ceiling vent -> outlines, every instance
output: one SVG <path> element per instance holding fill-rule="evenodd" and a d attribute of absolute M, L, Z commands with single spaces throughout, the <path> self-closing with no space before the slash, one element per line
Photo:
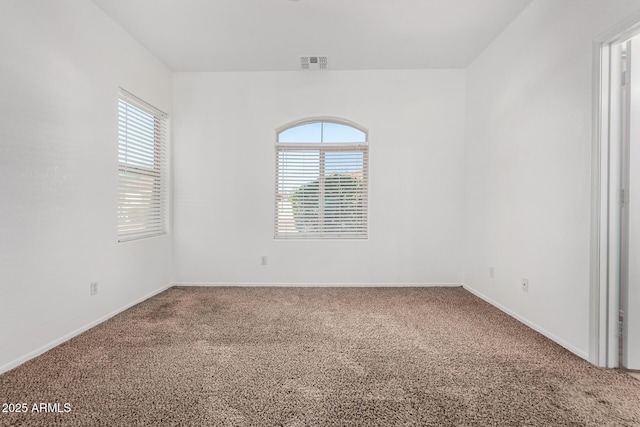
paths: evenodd
<path fill-rule="evenodd" d="M 301 56 L 301 70 L 328 70 L 328 56 Z"/>

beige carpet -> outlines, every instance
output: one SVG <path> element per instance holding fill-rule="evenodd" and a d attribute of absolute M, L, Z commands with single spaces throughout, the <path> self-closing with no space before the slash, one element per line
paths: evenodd
<path fill-rule="evenodd" d="M 197 288 L 172 288 L 0 377 L 0 403 L 28 403 L 28 414 L 0 414 L 0 425 L 129 426 L 140 425 L 247 426 L 414 425 L 429 426 L 640 426 L 640 382 L 620 371 L 598 369 L 460 288 Z M 31 412 L 34 402 L 71 404 L 69 413 Z"/>

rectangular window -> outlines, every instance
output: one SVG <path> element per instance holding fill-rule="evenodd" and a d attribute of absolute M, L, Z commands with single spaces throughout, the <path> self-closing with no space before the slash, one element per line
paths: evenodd
<path fill-rule="evenodd" d="M 312 122 L 288 128 L 278 134 L 276 145 L 276 189 L 275 238 L 280 239 L 325 238 L 367 238 L 368 202 L 368 146 L 365 132 L 340 124 L 321 122 Z M 336 137 L 332 138 L 334 132 Z"/>
<path fill-rule="evenodd" d="M 122 89 L 119 97 L 118 144 L 118 205 L 117 209 L 119 242 L 128 241 L 167 234 L 167 114 L 157 109 Z"/>

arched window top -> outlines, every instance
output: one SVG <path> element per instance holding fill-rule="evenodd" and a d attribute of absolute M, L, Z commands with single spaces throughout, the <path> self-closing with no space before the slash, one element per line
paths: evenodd
<path fill-rule="evenodd" d="M 277 129 L 277 143 L 290 144 L 320 143 L 335 144 L 367 144 L 367 130 L 356 124 L 342 119 L 332 118 L 315 118 L 294 122 Z"/>

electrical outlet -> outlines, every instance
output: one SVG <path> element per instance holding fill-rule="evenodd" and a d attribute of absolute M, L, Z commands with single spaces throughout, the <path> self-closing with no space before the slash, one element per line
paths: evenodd
<path fill-rule="evenodd" d="M 98 282 L 96 281 L 94 281 L 90 283 L 90 295 L 93 296 L 97 294 L 98 294 Z"/>
<path fill-rule="evenodd" d="M 529 282 L 528 278 L 522 278 L 522 284 L 521 282 L 522 291 L 524 292 L 528 292 L 529 290 Z"/>
<path fill-rule="evenodd" d="M 490 278 L 495 278 L 495 270 L 493 266 L 491 266 L 489 270 L 489 274 Z"/>
<path fill-rule="evenodd" d="M 261 265 L 265 266 L 266 265 L 268 264 L 268 257 L 264 255 L 262 256 L 261 257 Z"/>

